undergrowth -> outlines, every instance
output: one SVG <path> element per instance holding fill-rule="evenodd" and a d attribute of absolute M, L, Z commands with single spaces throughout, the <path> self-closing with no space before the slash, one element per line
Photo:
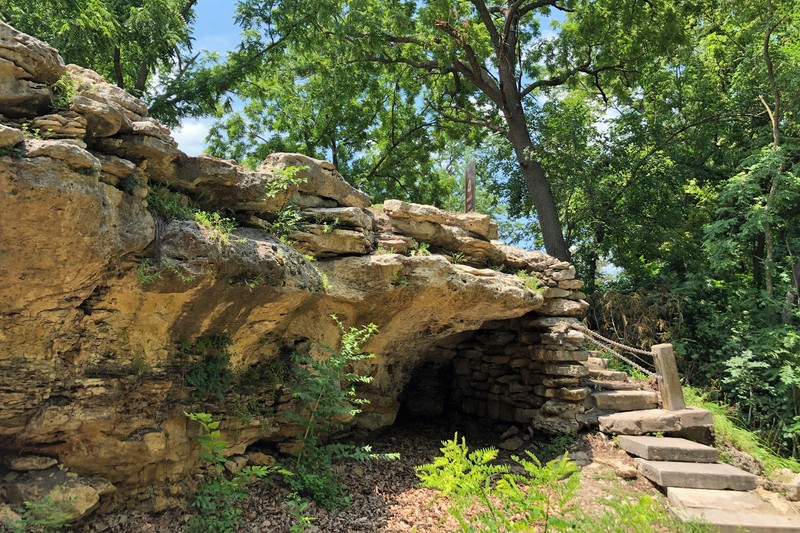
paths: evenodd
<path fill-rule="evenodd" d="M 776 470 L 784 468 L 789 469 L 795 472 L 800 472 L 800 462 L 793 458 L 781 457 L 771 450 L 767 443 L 755 433 L 743 428 L 742 424 L 737 421 L 732 407 L 710 400 L 696 388 L 684 386 L 683 390 L 687 405 L 702 408 L 712 412 L 715 432 L 718 445 L 727 442 L 735 448 L 751 455 L 762 463 L 766 475 L 770 475 Z"/>
<path fill-rule="evenodd" d="M 45 532 L 58 531 L 68 527 L 69 518 L 73 515 L 75 507 L 74 501 L 64 500 L 57 500 L 47 497 L 38 502 L 25 501 L 22 508 L 18 510 L 19 519 L 7 519 L 4 524 L 14 533 L 25 533 L 29 531 L 41 531 Z M 0 530 L 3 524 L 0 521 Z"/>
<path fill-rule="evenodd" d="M 205 413 L 185 413 L 190 420 L 198 422 L 201 427 L 201 434 L 196 438 L 202 448 L 199 455 L 210 467 L 210 476 L 201 486 L 190 506 L 197 512 L 187 521 L 187 533 L 227 533 L 244 524 L 241 510 L 237 504 L 249 495 L 249 485 L 259 478 L 263 478 L 278 469 L 274 467 L 258 466 L 246 467 L 233 475 L 226 475 L 225 466 L 227 459 L 223 452 L 227 444 L 221 437 L 220 422 L 213 420 L 212 415 Z"/>
<path fill-rule="evenodd" d="M 592 533 L 622 532 L 651 533 L 670 531 L 685 533 L 709 533 L 713 531 L 707 524 L 682 522 L 672 516 L 663 501 L 658 501 L 646 494 L 634 499 L 624 493 L 607 495 L 603 500 L 604 508 L 600 514 L 590 513 L 578 506 L 574 500 L 581 482 L 577 466 L 564 455 L 544 464 L 527 450 L 526 457 L 511 456 L 517 464 L 514 468 L 498 462 L 498 451 L 494 448 L 486 448 L 469 451 L 465 440 L 457 435 L 451 440 L 443 441 L 442 454 L 431 463 L 418 466 L 416 470 L 422 486 L 440 491 L 434 499 L 447 498 L 448 513 L 455 518 L 463 532 L 565 531 Z"/>
<path fill-rule="evenodd" d="M 193 220 L 201 226 L 210 230 L 214 238 L 224 244 L 228 244 L 231 236 L 237 225 L 234 219 L 226 217 L 217 212 L 205 211 L 193 206 L 189 198 L 185 195 L 171 191 L 167 186 L 157 185 L 150 188 L 147 198 L 148 206 L 152 212 L 166 220 L 178 219 L 183 220 Z"/>
<path fill-rule="evenodd" d="M 346 494 L 332 467 L 337 462 L 348 460 L 365 461 L 379 459 L 385 460 L 398 458 L 399 454 L 374 454 L 369 446 L 359 447 L 350 444 L 325 442 L 326 438 L 343 428 L 345 424 L 361 411 L 360 407 L 369 401 L 358 396 L 355 386 L 371 382 L 372 378 L 354 371 L 353 365 L 375 357 L 373 353 L 362 353 L 362 347 L 373 334 L 378 332 L 377 326 L 371 324 L 358 328 L 346 328 L 334 314 L 331 316 L 341 332 L 341 347 L 337 350 L 329 346 L 321 346 L 327 354 L 319 360 L 307 353 L 299 352 L 292 354 L 292 360 L 295 366 L 291 389 L 292 397 L 299 401 L 300 408 L 286 413 L 287 418 L 296 423 L 303 429 L 299 439 L 299 450 L 291 468 L 293 474 L 285 478 L 290 487 L 299 494 L 311 498 L 328 509 L 350 504 L 350 496 Z"/>
<path fill-rule="evenodd" d="M 444 441 L 441 450 L 443 454 L 431 463 L 419 466 L 416 470 L 423 486 L 441 491 L 439 497 L 448 497 L 450 505 L 448 512 L 458 521 L 462 531 L 528 531 L 534 528 L 542 528 L 546 531 L 550 527 L 563 530 L 569 525 L 565 518 L 580 483 L 577 466 L 569 460 L 565 454 L 559 459 L 543 464 L 530 452 L 526 450 L 526 457 L 511 456 L 524 473 L 512 472 L 508 465 L 495 463 L 499 452 L 494 448 L 484 448 L 469 452 L 464 438 L 459 442 L 457 433 L 452 440 Z"/>

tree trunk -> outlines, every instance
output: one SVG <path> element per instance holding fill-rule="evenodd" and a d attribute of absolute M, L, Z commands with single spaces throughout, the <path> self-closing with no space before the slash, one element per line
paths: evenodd
<path fill-rule="evenodd" d="M 119 47 L 114 49 L 113 56 L 114 71 L 118 88 L 119 87 L 125 90 L 125 82 L 121 64 L 121 51 Z"/>
<path fill-rule="evenodd" d="M 605 228 L 604 223 L 600 222 L 595 228 L 594 237 L 594 244 L 587 256 L 587 272 L 585 281 L 586 285 L 586 292 L 589 294 L 593 294 L 597 288 L 597 273 L 599 258 L 598 250 L 604 239 Z"/>
<path fill-rule="evenodd" d="M 571 259 L 569 251 L 563 236 L 558 210 L 550 186 L 538 161 L 530 160 L 520 162 L 524 179 L 535 208 L 546 251 L 550 255 L 564 261 L 568 261 Z"/>
<path fill-rule="evenodd" d="M 135 92 L 137 93 L 136 96 L 141 96 L 145 91 L 149 74 L 149 70 L 148 66 L 146 62 L 142 62 L 142 64 L 140 65 L 134 87 Z"/>
<path fill-rule="evenodd" d="M 570 261 L 570 253 L 564 238 L 558 211 L 554 197 L 549 183 L 545 176 L 540 163 L 532 158 L 534 148 L 521 106 L 512 104 L 503 109 L 508 129 L 508 138 L 512 145 L 523 175 L 528 191 L 534 206 L 544 242 L 546 252 L 550 255 L 564 261 Z"/>
<path fill-rule="evenodd" d="M 765 240 L 765 234 L 761 233 L 755 237 L 753 245 L 753 287 L 756 293 L 763 287 L 762 282 L 764 275 L 764 262 Z"/>

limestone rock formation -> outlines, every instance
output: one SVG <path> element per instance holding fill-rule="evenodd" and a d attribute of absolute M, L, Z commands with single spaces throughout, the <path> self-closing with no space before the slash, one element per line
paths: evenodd
<path fill-rule="evenodd" d="M 148 117 L 144 104 L 85 68 L 63 64 L 55 49 L 0 23 L 0 302 L 0 456 L 36 455 L 44 469 L 23 473 L 9 490 L 23 499 L 45 494 L 54 483 L 81 502 L 81 514 L 116 505 L 160 509 L 179 504 L 195 483 L 198 429 L 183 413 L 208 410 L 224 418 L 226 453 L 256 460 L 252 445 L 289 447 L 298 429 L 281 414 L 296 407 L 289 393 L 292 350 L 320 351 L 319 342 L 336 343 L 340 333 L 330 314 L 348 325 L 377 324 L 381 332 L 365 347 L 377 356 L 358 370 L 375 378 L 362 392 L 372 402 L 354 422 L 372 429 L 391 424 L 400 409 L 431 416 L 449 409 L 530 425 L 540 431 L 575 431 L 584 408 L 582 336 L 565 327 L 587 309 L 573 266 L 543 254 L 499 244 L 496 225 L 485 215 L 448 213 L 437 208 L 393 200 L 371 208 L 369 197 L 349 184 L 330 163 L 297 154 L 273 154 L 255 171 L 210 156 L 190 157 L 180 151 L 166 129 Z M 215 376 L 228 387 L 204 392 L 193 377 L 208 370 L 209 360 L 227 363 Z M 57 110 L 52 99 L 55 83 L 67 74 L 75 89 L 71 100 Z"/>
<path fill-rule="evenodd" d="M 20 32 L 4 23 L 0 22 L 0 113 L 9 117 L 22 117 L 35 116 L 50 107 L 52 96 L 51 88 L 65 72 L 63 60 L 55 49 L 36 39 Z"/>

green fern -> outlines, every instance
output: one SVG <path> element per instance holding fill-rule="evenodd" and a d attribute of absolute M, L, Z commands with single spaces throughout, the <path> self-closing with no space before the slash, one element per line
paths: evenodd
<path fill-rule="evenodd" d="M 442 455 L 429 464 L 415 468 L 423 486 L 439 490 L 437 497 L 448 497 L 451 503 L 449 512 L 458 522 L 462 531 L 530 531 L 538 527 L 564 529 L 571 524 L 565 517 L 580 481 L 577 474 L 578 468 L 565 456 L 544 465 L 530 452 L 526 452 L 528 458 L 512 457 L 524 470 L 524 474 L 512 473 L 507 465 L 492 463 L 497 459 L 498 451 L 492 447 L 469 452 L 464 437 L 459 443 L 457 433 L 453 440 L 443 441 Z"/>

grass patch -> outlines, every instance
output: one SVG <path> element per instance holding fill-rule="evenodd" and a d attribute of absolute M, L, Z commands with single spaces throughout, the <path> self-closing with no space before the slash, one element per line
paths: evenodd
<path fill-rule="evenodd" d="M 516 276 L 521 279 L 527 288 L 536 294 L 543 295 L 547 288 L 547 287 L 542 285 L 541 280 L 537 277 L 523 270 L 521 270 L 516 272 Z"/>
<path fill-rule="evenodd" d="M 718 443 L 724 441 L 729 443 L 738 450 L 748 453 L 757 459 L 762 463 L 767 476 L 771 475 L 774 471 L 783 468 L 789 469 L 794 472 L 800 472 L 800 463 L 796 459 L 780 457 L 769 449 L 768 445 L 756 434 L 743 428 L 736 420 L 731 407 L 720 403 L 708 400 L 698 389 L 691 387 L 683 387 L 684 394 L 687 405 L 702 408 L 712 412 L 715 431 Z"/>

